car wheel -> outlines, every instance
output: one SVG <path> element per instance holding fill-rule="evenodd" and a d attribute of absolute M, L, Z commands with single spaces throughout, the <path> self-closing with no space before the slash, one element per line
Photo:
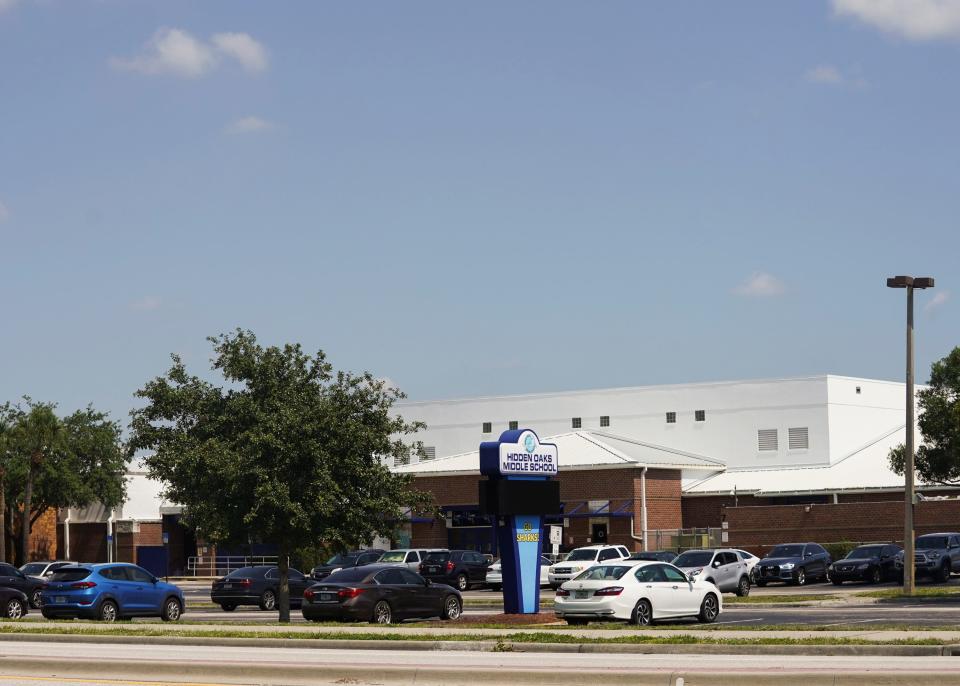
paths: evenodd
<path fill-rule="evenodd" d="M 870 583 L 875 584 L 879 584 L 882 580 L 882 576 L 880 568 L 874 568 L 871 574 Z"/>
<path fill-rule="evenodd" d="M 182 613 L 182 608 L 179 600 L 175 598 L 168 598 L 165 603 L 161 617 L 163 621 L 175 621 L 179 620 Z"/>
<path fill-rule="evenodd" d="M 392 624 L 392 609 L 388 602 L 381 600 L 374 605 L 371 621 L 372 623 L 381 624 Z"/>
<path fill-rule="evenodd" d="M 41 613 L 44 618 L 47 619 L 57 619 L 56 615 L 51 614 L 47 609 L 41 609 Z"/>
<path fill-rule="evenodd" d="M 271 611 L 276 609 L 276 595 L 274 591 L 268 588 L 262 595 L 259 602 L 260 609 L 266 611 Z"/>
<path fill-rule="evenodd" d="M 30 606 L 35 609 L 41 608 L 42 604 L 42 593 L 41 589 L 36 589 L 31 593 L 30 600 Z"/>
<path fill-rule="evenodd" d="M 649 626 L 652 622 L 652 607 L 649 601 L 645 599 L 641 599 L 636 605 L 632 613 L 631 620 L 632 624 L 640 626 Z"/>
<path fill-rule="evenodd" d="M 756 583 L 757 586 L 762 588 L 763 586 L 764 588 L 767 584 L 767 582 L 763 580 L 757 580 Z"/>
<path fill-rule="evenodd" d="M 456 588 L 461 591 L 465 591 L 468 590 L 469 584 L 468 579 L 466 575 L 461 573 L 456 579 Z"/>
<path fill-rule="evenodd" d="M 444 602 L 443 610 L 441 614 L 441 619 L 448 620 L 456 620 L 461 616 L 462 610 L 460 600 L 455 596 L 449 596 Z"/>
<path fill-rule="evenodd" d="M 221 606 L 222 610 L 228 612 L 232 612 L 236 610 L 237 606 L 233 604 L 221 604 Z"/>
<path fill-rule="evenodd" d="M 7 603 L 5 611 L 6 617 L 10 619 L 21 619 L 24 615 L 24 603 L 18 598 L 12 598 Z"/>
<path fill-rule="evenodd" d="M 805 570 L 802 568 L 796 572 L 794 581 L 796 585 L 801 586 L 806 585 L 806 579 Z"/>
<path fill-rule="evenodd" d="M 702 623 L 710 623 L 715 622 L 719 614 L 719 604 L 716 596 L 712 593 L 708 593 L 704 598 L 701 605 L 700 612 L 697 618 Z"/>
<path fill-rule="evenodd" d="M 843 582 L 842 580 L 836 578 L 832 578 L 834 579 L 831 579 L 833 585 L 837 586 L 841 586 Z"/>
<path fill-rule="evenodd" d="M 106 600 L 101 604 L 98 615 L 101 621 L 108 622 L 115 622 L 118 618 L 119 614 L 118 607 L 114 601 Z"/>
<path fill-rule="evenodd" d="M 737 587 L 736 592 L 737 597 L 746 597 L 750 595 L 751 585 L 748 578 L 745 574 L 740 580 Z"/>
<path fill-rule="evenodd" d="M 937 576 L 937 581 L 941 583 L 948 581 L 950 576 L 950 567 L 948 561 L 944 561 L 939 570 Z"/>

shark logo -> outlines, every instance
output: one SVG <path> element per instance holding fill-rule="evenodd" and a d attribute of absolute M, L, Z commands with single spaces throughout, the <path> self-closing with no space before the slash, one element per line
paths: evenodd
<path fill-rule="evenodd" d="M 536 447 L 536 440 L 532 434 L 527 434 L 524 440 L 524 447 L 527 453 L 533 453 Z"/>

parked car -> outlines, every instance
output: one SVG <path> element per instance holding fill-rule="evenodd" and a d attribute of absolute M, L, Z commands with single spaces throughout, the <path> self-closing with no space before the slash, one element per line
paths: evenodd
<path fill-rule="evenodd" d="M 604 562 L 593 566 L 570 581 L 565 582 L 557 591 L 554 606 L 556 615 L 571 624 L 583 624 L 592 620 L 619 620 L 647 626 L 657 619 L 692 616 L 705 623 L 714 622 L 722 611 L 721 594 L 715 585 L 699 578 L 691 578 L 672 564 L 650 561 L 620 561 Z"/>
<path fill-rule="evenodd" d="M 915 540 L 915 570 L 917 576 L 931 576 L 935 581 L 944 582 L 948 580 L 951 572 L 960 572 L 960 533 L 934 533 L 920 536 Z M 896 564 L 898 579 L 902 584 L 903 574 L 903 551 L 899 551 Z"/>
<path fill-rule="evenodd" d="M 489 563 L 483 554 L 477 552 L 464 550 L 432 551 L 421 564 L 419 570 L 421 576 L 432 581 L 450 585 L 461 591 L 465 591 L 472 585 L 485 583 Z"/>
<path fill-rule="evenodd" d="M 265 611 L 277 610 L 278 606 L 280 574 L 277 566 L 251 566 L 238 569 L 212 583 L 211 598 L 214 603 L 219 604 L 224 611 L 232 611 L 241 605 L 254 605 Z M 288 586 L 291 607 L 299 607 L 302 601 L 303 593 L 311 582 L 298 570 L 292 568 L 288 569 Z"/>
<path fill-rule="evenodd" d="M 496 591 L 502 590 L 502 567 L 501 562 L 497 559 L 488 569 L 486 577 L 486 584 L 491 590 Z M 539 569 L 539 586 L 549 586 L 549 581 L 547 571 L 552 564 L 548 558 L 541 555 Z"/>
<path fill-rule="evenodd" d="M 737 551 L 730 549 L 718 549 L 714 550 L 689 550 L 682 553 L 673 561 L 674 565 L 693 578 L 701 578 L 715 585 L 722 592 L 732 592 L 739 596 L 744 597 L 749 595 L 751 587 L 748 566 L 742 559 Z"/>
<path fill-rule="evenodd" d="M 46 580 L 35 576 L 29 576 L 12 565 L 5 563 L 0 563 L 0 587 L 5 587 L 17 589 L 25 594 L 29 600 L 30 606 L 34 608 L 41 608 L 42 600 L 42 590 L 46 583 Z"/>
<path fill-rule="evenodd" d="M 551 587 L 555 589 L 560 587 L 563 583 L 576 577 L 582 572 L 595 564 L 613 560 L 613 561 L 624 560 L 630 556 L 629 552 L 624 546 L 602 545 L 593 545 L 574 549 L 563 561 L 555 563 L 548 571 L 548 580 Z"/>
<path fill-rule="evenodd" d="M 20 571 L 26 575 L 41 578 L 45 578 L 51 576 L 59 567 L 75 565 L 79 563 L 72 561 L 67 561 L 59 560 L 57 561 L 36 561 L 25 564 L 20 567 Z"/>
<path fill-rule="evenodd" d="M 777 545 L 757 564 L 756 585 L 762 587 L 768 583 L 775 581 L 798 585 L 803 585 L 813 580 L 827 581 L 829 577 L 829 566 L 833 560 L 823 547 L 815 543 L 794 543 Z"/>
<path fill-rule="evenodd" d="M 759 562 L 760 558 L 747 551 L 740 549 L 734 549 L 735 552 L 739 553 L 744 562 L 747 564 L 751 583 L 756 584 L 756 566 Z"/>
<path fill-rule="evenodd" d="M 375 563 L 382 564 L 402 564 L 412 571 L 417 572 L 421 563 L 430 552 L 440 552 L 440 550 L 420 549 L 395 549 L 383 553 Z"/>
<path fill-rule="evenodd" d="M 642 551 L 631 553 L 627 559 L 631 560 L 654 561 L 659 561 L 671 563 L 677 557 L 677 553 L 672 551 Z"/>
<path fill-rule="evenodd" d="M 325 578 L 335 571 L 351 567 L 362 566 L 376 562 L 386 551 L 379 549 L 368 549 L 336 554 L 332 557 L 324 564 L 314 567 L 311 573 L 311 577 L 315 580 L 321 580 Z"/>
<path fill-rule="evenodd" d="M 889 544 L 877 544 L 860 546 L 852 550 L 843 558 L 832 563 L 830 567 L 830 578 L 834 585 L 840 585 L 846 581 L 865 581 L 871 583 L 878 583 L 890 579 L 896 579 L 898 575 L 895 565 L 897 554 L 903 551 L 900 546 Z"/>
<path fill-rule="evenodd" d="M 332 574 L 322 582 L 312 585 L 305 591 L 302 612 L 305 618 L 312 621 L 335 620 L 351 620 L 387 624 L 407 618 L 427 618 L 456 619 L 461 616 L 463 604 L 462 597 L 459 591 L 445 584 L 435 583 L 397 565 L 375 564 L 346 569 Z"/>
<path fill-rule="evenodd" d="M 30 604 L 27 597 L 23 592 L 13 588 L 4 587 L 0 587 L 0 616 L 10 619 L 20 619 L 29 613 L 28 608 Z"/>
<path fill-rule="evenodd" d="M 163 582 L 139 566 L 127 563 L 106 563 L 63 567 L 54 572 L 43 591 L 42 613 L 45 618 L 74 618 L 97 619 L 108 622 L 136 616 L 158 616 L 167 621 L 179 620 L 185 610 L 185 602 L 182 590 L 175 585 Z"/>

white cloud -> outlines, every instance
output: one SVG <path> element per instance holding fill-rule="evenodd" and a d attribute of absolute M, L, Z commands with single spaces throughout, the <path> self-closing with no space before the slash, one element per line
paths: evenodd
<path fill-rule="evenodd" d="M 920 41 L 946 39 L 960 39 L 960 0 L 833 0 L 833 10 L 836 15 L 850 17 L 888 33 L 911 40 Z"/>
<path fill-rule="evenodd" d="M 0 201 L 0 223 L 2 223 L 8 219 L 10 215 L 9 211 L 4 204 Z"/>
<path fill-rule="evenodd" d="M 218 33 L 206 42 L 181 29 L 171 28 L 160 28 L 146 44 L 142 53 L 132 58 L 111 58 L 110 63 L 114 68 L 148 74 L 168 74 L 188 78 L 198 78 L 213 72 L 221 63 L 223 56 L 236 61 L 249 73 L 263 72 L 267 66 L 267 55 L 265 47 L 246 33 Z"/>
<path fill-rule="evenodd" d="M 806 71 L 804 75 L 805 80 L 813 83 L 828 84 L 836 85 L 844 83 L 844 78 L 840 71 L 835 67 L 831 65 L 820 65 Z"/>
<path fill-rule="evenodd" d="M 938 309 L 944 305 L 950 298 L 950 291 L 938 291 L 924 306 L 924 312 L 929 313 Z"/>
<path fill-rule="evenodd" d="M 771 274 L 764 272 L 756 272 L 749 279 L 737 287 L 732 291 L 737 295 L 755 297 L 768 297 L 777 296 L 783 294 L 785 290 L 784 283 Z"/>
<path fill-rule="evenodd" d="M 255 116 L 246 116 L 232 122 L 225 127 L 224 132 L 228 134 L 238 134 L 262 132 L 274 128 L 273 124 L 265 120 Z"/>
<path fill-rule="evenodd" d="M 217 66 L 218 57 L 212 48 L 181 29 L 160 28 L 145 46 L 144 53 L 134 58 L 112 58 L 111 63 L 115 68 L 149 74 L 170 74 L 190 78 L 196 78 L 207 74 Z"/>
<path fill-rule="evenodd" d="M 159 296 L 145 296 L 129 304 L 130 308 L 136 311 L 151 311 L 159 309 L 163 301 Z"/>
<path fill-rule="evenodd" d="M 263 45 L 246 33 L 218 33 L 211 38 L 211 42 L 222 53 L 237 60 L 248 72 L 255 73 L 263 72 L 267 67 L 268 61 L 267 52 Z"/>

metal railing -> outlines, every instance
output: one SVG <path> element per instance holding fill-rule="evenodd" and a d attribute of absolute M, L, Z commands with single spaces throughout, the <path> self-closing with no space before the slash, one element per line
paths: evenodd
<path fill-rule="evenodd" d="M 647 530 L 645 534 L 647 539 L 647 550 L 660 550 L 681 552 L 690 549 L 727 547 L 723 539 L 721 528 L 688 528 L 686 529 L 669 529 Z"/>
<path fill-rule="evenodd" d="M 241 568 L 249 566 L 270 565 L 276 565 L 278 561 L 278 556 L 192 556 L 187 558 L 187 574 L 193 576 L 222 576 Z"/>

